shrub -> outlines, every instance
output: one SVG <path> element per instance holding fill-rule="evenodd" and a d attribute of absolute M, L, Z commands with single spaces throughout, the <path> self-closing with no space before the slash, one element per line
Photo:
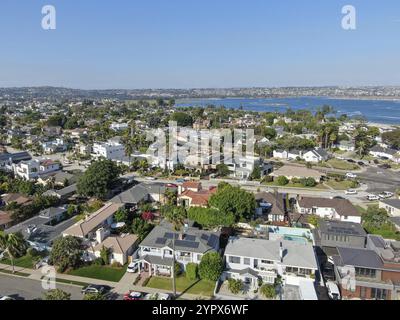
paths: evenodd
<path fill-rule="evenodd" d="M 111 265 L 112 268 L 122 268 L 122 267 L 121 263 L 120 263 L 116 261 L 114 261 Z"/>
<path fill-rule="evenodd" d="M 268 299 L 273 299 L 277 296 L 276 289 L 273 285 L 263 285 L 260 289 L 261 294 Z"/>
<path fill-rule="evenodd" d="M 142 219 L 146 221 L 153 221 L 155 219 L 155 215 L 151 212 L 147 211 L 146 213 L 145 211 L 142 215 Z"/>
<path fill-rule="evenodd" d="M 27 253 L 30 257 L 34 258 L 39 256 L 41 254 L 34 248 L 29 248 L 27 249 Z"/>
<path fill-rule="evenodd" d="M 94 265 L 99 266 L 103 266 L 104 264 L 104 262 L 102 258 L 98 258 L 94 260 L 93 263 Z"/>
<path fill-rule="evenodd" d="M 228 287 L 230 291 L 234 294 L 237 294 L 243 290 L 243 282 L 241 280 L 229 279 L 228 282 Z"/>
<path fill-rule="evenodd" d="M 279 176 L 277 179 L 277 184 L 281 186 L 286 186 L 289 182 L 289 180 L 284 176 Z"/>
<path fill-rule="evenodd" d="M 188 263 L 186 267 L 186 276 L 189 280 L 193 281 L 198 279 L 198 265 L 195 263 Z"/>
<path fill-rule="evenodd" d="M 180 263 L 176 262 L 175 263 L 175 276 L 178 276 L 182 274 L 183 270 L 183 269 Z"/>

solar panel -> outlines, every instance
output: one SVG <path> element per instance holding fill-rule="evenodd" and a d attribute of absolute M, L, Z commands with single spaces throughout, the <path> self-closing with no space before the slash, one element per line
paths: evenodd
<path fill-rule="evenodd" d="M 163 238 L 157 238 L 156 240 L 156 244 L 160 244 L 164 245 L 166 243 L 167 239 Z"/>
<path fill-rule="evenodd" d="M 206 234 L 202 234 L 201 238 L 202 240 L 207 241 L 209 240 L 209 236 Z"/>
<path fill-rule="evenodd" d="M 164 238 L 169 239 L 173 239 L 174 238 L 174 234 L 172 233 L 165 233 Z"/>
<path fill-rule="evenodd" d="M 215 247 L 217 243 L 218 240 L 219 242 L 219 238 L 217 236 L 213 235 L 211 235 L 207 244 L 208 245 L 211 247 Z"/>
<path fill-rule="evenodd" d="M 190 241 L 195 241 L 196 239 L 196 237 L 192 235 L 186 235 L 185 238 L 185 240 Z"/>
<path fill-rule="evenodd" d="M 191 248 L 197 248 L 199 247 L 199 243 L 197 242 L 181 240 L 176 240 L 175 243 L 176 246 Z"/>

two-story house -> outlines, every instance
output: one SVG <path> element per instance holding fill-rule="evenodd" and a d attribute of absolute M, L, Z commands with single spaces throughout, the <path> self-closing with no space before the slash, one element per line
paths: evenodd
<path fill-rule="evenodd" d="M 342 298 L 349 299 L 376 300 L 400 300 L 400 242 L 392 241 L 387 241 L 379 236 L 368 235 L 366 248 L 337 248 L 338 254 L 333 257 L 335 265 L 335 270 L 336 278 L 341 289 Z"/>
<path fill-rule="evenodd" d="M 188 263 L 194 263 L 199 264 L 204 254 L 214 251 L 218 253 L 220 246 L 220 234 L 213 232 L 201 230 L 193 226 L 193 224 L 186 225 L 184 229 L 180 232 L 175 231 L 173 225 L 164 220 L 160 225 L 156 226 L 142 242 L 139 246 L 139 258 L 135 260 L 138 264 L 140 270 L 144 270 L 151 275 L 168 276 L 172 276 L 171 272 L 175 254 L 175 261 L 185 268 Z"/>
<path fill-rule="evenodd" d="M 297 200 L 297 204 L 296 204 L 298 212 L 302 214 L 307 214 L 316 215 L 322 218 L 327 218 L 333 220 L 338 220 L 348 222 L 361 223 L 361 216 L 360 212 L 356 209 L 350 201 L 346 199 L 342 199 L 334 198 L 335 199 L 321 198 L 301 197 Z"/>
<path fill-rule="evenodd" d="M 314 284 L 315 274 L 318 269 L 318 265 L 314 249 L 312 244 L 283 240 L 271 240 L 231 237 L 226 248 L 224 257 L 225 261 L 225 270 L 221 277 L 222 282 L 232 278 L 241 280 L 252 289 L 258 289 L 261 282 L 269 284 L 274 284 L 276 279 L 280 276 L 284 284 L 298 286 L 301 281 L 308 281 Z"/>

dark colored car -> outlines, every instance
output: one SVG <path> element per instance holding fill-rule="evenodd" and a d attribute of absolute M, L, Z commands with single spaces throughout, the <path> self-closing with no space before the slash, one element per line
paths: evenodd
<path fill-rule="evenodd" d="M 361 161 L 357 162 L 357 164 L 361 166 L 365 166 L 365 163 Z"/>
<path fill-rule="evenodd" d="M 104 294 L 110 291 L 112 289 L 108 286 L 98 285 L 90 285 L 85 287 L 84 287 L 81 292 L 83 294 Z"/>
<path fill-rule="evenodd" d="M 391 169 L 392 167 L 388 164 L 384 164 L 377 166 L 382 169 Z"/>
<path fill-rule="evenodd" d="M 356 161 L 352 159 L 347 159 L 347 162 L 352 163 L 356 163 Z"/>

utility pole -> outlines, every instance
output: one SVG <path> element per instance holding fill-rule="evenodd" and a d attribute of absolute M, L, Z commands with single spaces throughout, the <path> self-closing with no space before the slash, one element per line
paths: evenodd
<path fill-rule="evenodd" d="M 175 234 L 173 240 L 172 238 L 173 246 L 173 252 L 172 267 L 173 285 L 173 297 L 175 300 L 176 296 L 176 284 L 175 267 L 175 238 Z"/>

